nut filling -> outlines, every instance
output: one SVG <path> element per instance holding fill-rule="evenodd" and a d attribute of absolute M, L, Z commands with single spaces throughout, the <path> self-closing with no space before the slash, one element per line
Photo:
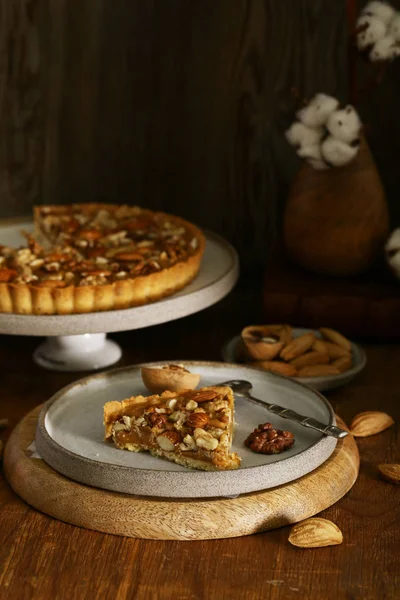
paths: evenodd
<path fill-rule="evenodd" d="M 99 209 L 86 205 L 69 205 L 71 206 L 41 207 L 40 212 L 40 229 L 35 236 L 26 235 L 29 247 L 15 250 L 4 246 L 0 247 L 1 264 L 0 269 L 0 282 L 60 281 L 66 285 L 104 285 L 127 276 L 133 277 L 158 271 L 163 268 L 167 268 L 194 253 L 197 247 L 193 242 L 194 238 L 190 231 L 174 222 L 172 216 L 168 219 L 166 215 L 143 210 L 137 207 L 124 206 Z M 50 278 L 49 273 L 57 273 L 58 277 Z M 72 273 L 74 277 L 66 277 L 67 273 Z"/>
<path fill-rule="evenodd" d="M 146 450 L 157 456 L 161 456 L 184 466 L 205 470 L 237 469 L 241 460 L 236 453 L 230 453 L 232 440 L 234 417 L 234 403 L 232 391 L 226 387 L 213 387 L 196 390 L 188 390 L 177 393 L 167 391 L 160 395 L 132 397 L 121 402 L 108 402 L 104 408 L 105 439 L 114 443 L 117 448 L 138 451 Z M 202 409 L 199 413 L 199 402 Z"/>

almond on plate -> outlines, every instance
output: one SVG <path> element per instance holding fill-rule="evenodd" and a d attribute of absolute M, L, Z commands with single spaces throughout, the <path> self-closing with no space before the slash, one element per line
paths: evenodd
<path fill-rule="evenodd" d="M 291 364 L 279 361 L 258 361 L 253 364 L 259 367 L 264 370 L 274 372 L 285 376 L 292 377 L 296 376 L 297 370 L 295 366 Z"/>
<path fill-rule="evenodd" d="M 300 356 L 290 361 L 290 364 L 294 366 L 298 369 L 307 366 L 311 365 L 315 365 L 328 364 L 330 359 L 328 353 L 323 353 L 313 350 L 311 350 Z"/>
<path fill-rule="evenodd" d="M 324 338 L 336 344 L 346 350 L 350 352 L 351 350 L 351 342 L 340 333 L 333 329 L 323 327 L 319 329 Z"/>
<path fill-rule="evenodd" d="M 315 340 L 315 335 L 311 332 L 302 335 L 296 338 L 288 344 L 281 350 L 280 355 L 283 360 L 289 361 L 303 354 L 311 347 Z"/>
<path fill-rule="evenodd" d="M 306 366 L 298 370 L 298 377 L 313 377 L 334 375 L 338 375 L 340 372 L 338 368 L 334 366 L 329 364 L 323 365 L 312 365 Z"/>

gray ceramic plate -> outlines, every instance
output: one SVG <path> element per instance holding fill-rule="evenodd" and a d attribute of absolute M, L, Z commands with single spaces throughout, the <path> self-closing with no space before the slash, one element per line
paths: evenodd
<path fill-rule="evenodd" d="M 367 361 L 365 351 L 359 346 L 352 342 L 353 365 L 351 369 L 339 375 L 334 375 L 317 377 L 297 378 L 291 378 L 309 386 L 318 391 L 327 391 L 348 384 L 360 372 L 365 368 Z M 243 360 L 243 347 L 240 334 L 231 339 L 224 347 L 222 351 L 222 358 L 227 362 L 234 362 L 241 363 Z M 321 334 L 316 330 L 301 328 L 293 328 L 293 334 L 295 338 L 307 332 L 313 331 L 316 336 L 322 338 Z"/>
<path fill-rule="evenodd" d="M 37 450 L 50 466 L 71 479 L 96 487 L 130 494 L 169 497 L 207 497 L 232 496 L 273 487 L 297 479 L 321 465 L 334 451 L 337 440 L 273 415 L 261 407 L 249 403 L 241 398 L 236 398 L 236 430 L 233 448 L 243 458 L 239 470 L 211 473 L 188 469 L 146 453 L 133 453 L 118 449 L 103 441 L 103 404 L 108 401 L 121 399 L 146 392 L 141 379 L 140 364 L 83 378 L 61 390 L 46 403 L 40 415 L 36 437 Z M 216 384 L 229 379 L 246 379 L 252 382 L 254 395 L 313 417 L 327 424 L 335 424 L 334 412 L 326 399 L 317 392 L 289 379 L 248 367 L 221 363 L 179 361 L 192 371 L 201 374 L 200 386 Z M 279 428 L 288 429 L 294 433 L 296 442 L 291 449 L 279 455 L 269 456 L 253 453 L 243 445 L 244 439 L 258 424 L 270 421 Z"/>

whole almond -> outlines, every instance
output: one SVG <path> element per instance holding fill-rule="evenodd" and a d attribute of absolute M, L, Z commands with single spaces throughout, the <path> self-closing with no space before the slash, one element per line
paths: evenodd
<path fill-rule="evenodd" d="M 340 373 L 339 369 L 333 365 L 329 364 L 324 365 L 314 365 L 306 366 L 298 370 L 297 376 L 301 378 L 302 377 L 309 377 L 328 376 L 341 374 Z"/>
<path fill-rule="evenodd" d="M 329 355 L 330 359 L 334 360 L 343 356 L 349 356 L 349 351 L 334 343 L 324 340 L 316 340 L 311 348 L 320 352 L 326 353 Z"/>
<path fill-rule="evenodd" d="M 339 369 L 340 372 L 344 372 L 348 370 L 352 367 L 352 358 L 350 354 L 348 354 L 337 359 L 332 362 L 332 365 Z"/>
<path fill-rule="evenodd" d="M 286 361 L 289 361 L 303 354 L 311 347 L 315 340 L 315 335 L 311 332 L 296 338 L 285 346 L 280 353 L 281 358 Z"/>
<path fill-rule="evenodd" d="M 316 339 L 313 344 L 311 348 L 316 351 L 324 354 L 328 352 L 327 351 L 325 345 L 326 342 L 319 339 Z"/>
<path fill-rule="evenodd" d="M 323 353 L 316 351 L 311 350 L 300 356 L 290 361 L 290 364 L 294 366 L 298 369 L 307 366 L 311 365 L 315 365 L 328 364 L 330 359 L 328 353 Z"/>
<path fill-rule="evenodd" d="M 179 433 L 171 430 L 172 431 L 166 431 L 158 436 L 156 439 L 158 444 L 162 450 L 169 451 L 173 451 L 176 446 L 183 441 Z"/>
<path fill-rule="evenodd" d="M 209 423 L 209 416 L 205 413 L 192 413 L 187 417 L 186 421 L 186 425 L 190 427 L 197 428 L 205 428 Z"/>
<path fill-rule="evenodd" d="M 290 364 L 283 362 L 277 361 L 257 361 L 253 364 L 259 367 L 264 370 L 274 372 L 286 376 L 291 377 L 296 376 L 297 372 L 296 367 Z"/>
<path fill-rule="evenodd" d="M 365 437 L 377 434 L 392 426 L 394 424 L 394 420 L 387 413 L 376 411 L 366 411 L 355 416 L 350 426 L 350 433 L 356 437 Z"/>
<path fill-rule="evenodd" d="M 396 484 L 400 484 L 400 464 L 379 464 L 378 468 L 383 478 L 389 482 Z"/>
<path fill-rule="evenodd" d="M 182 394 L 185 398 L 189 398 L 193 400 L 198 403 L 214 400 L 218 396 L 218 392 L 211 389 L 205 389 L 201 389 L 197 391 L 195 390 L 191 390 Z"/>
<path fill-rule="evenodd" d="M 318 517 L 316 518 L 311 518 L 296 524 L 291 530 L 289 537 L 289 541 L 292 545 L 300 547 L 309 548 L 323 547 L 341 544 L 343 540 L 343 535 L 339 528 L 331 521 Z"/>
<path fill-rule="evenodd" d="M 329 328 L 320 328 L 319 330 L 323 337 L 328 340 L 336 344 L 349 352 L 352 349 L 351 342 L 336 330 Z"/>

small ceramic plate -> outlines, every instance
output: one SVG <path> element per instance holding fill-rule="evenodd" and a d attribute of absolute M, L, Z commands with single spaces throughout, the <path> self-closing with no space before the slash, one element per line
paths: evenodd
<path fill-rule="evenodd" d="M 296 378 L 291 379 L 298 381 L 319 391 L 328 391 L 347 384 L 366 366 L 367 361 L 365 351 L 359 346 L 353 343 L 352 344 L 353 365 L 349 370 L 338 375 L 333 375 L 316 377 Z M 229 340 L 222 350 L 222 358 L 227 362 L 245 363 L 245 348 L 242 342 L 240 334 Z M 312 331 L 317 337 L 322 338 L 321 334 L 316 330 L 301 328 L 293 328 L 293 336 L 296 337 Z"/>
<path fill-rule="evenodd" d="M 192 470 L 153 456 L 146 452 L 136 453 L 116 449 L 112 444 L 104 442 L 103 409 L 105 402 L 140 394 L 148 395 L 141 379 L 141 364 L 83 378 L 61 390 L 46 403 L 40 415 L 36 437 L 36 445 L 39 453 L 50 466 L 71 479 L 96 487 L 130 494 L 169 497 L 203 497 L 234 496 L 277 486 L 296 479 L 317 468 L 332 454 L 336 445 L 336 439 L 303 427 L 291 421 L 276 417 L 261 407 L 237 397 L 235 401 L 237 426 L 232 449 L 242 457 L 242 465 L 238 470 L 211 472 Z M 254 396 L 290 408 L 328 424 L 335 424 L 335 416 L 327 400 L 317 392 L 289 379 L 249 367 L 220 363 L 178 361 L 192 371 L 201 375 L 200 386 L 214 385 L 230 379 L 246 379 L 252 382 Z M 293 431 L 296 443 L 288 451 L 272 456 L 257 454 L 246 448 L 243 443 L 248 434 L 259 424 L 270 420 L 276 427 Z M 167 364 L 171 361 L 149 364 Z"/>

